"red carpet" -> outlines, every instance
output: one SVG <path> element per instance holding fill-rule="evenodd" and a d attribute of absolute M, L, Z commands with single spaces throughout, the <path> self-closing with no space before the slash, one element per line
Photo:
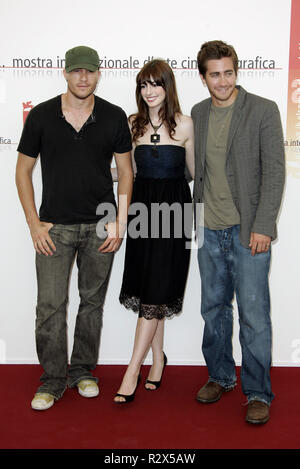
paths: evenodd
<path fill-rule="evenodd" d="M 200 386 L 207 381 L 206 367 L 184 366 L 167 366 L 161 388 L 155 392 L 147 392 L 143 386 L 149 367 L 145 365 L 142 369 L 143 380 L 137 391 L 135 401 L 129 404 L 118 406 L 113 403 L 113 394 L 117 391 L 125 366 L 98 366 L 94 374 L 100 378 L 101 396 L 91 399 L 86 399 L 78 395 L 77 390 L 69 388 L 62 398 L 50 409 L 43 412 L 33 411 L 30 406 L 30 402 L 39 383 L 39 377 L 42 371 L 39 365 L 0 365 L 0 413 L 1 417 L 0 442 L 0 449 L 256 449 L 293 449 L 300 448 L 300 429 L 299 425 L 300 407 L 299 391 L 300 385 L 300 368 L 273 368 L 271 373 L 273 390 L 276 396 L 271 407 L 271 419 L 266 425 L 256 426 L 247 424 L 244 419 L 246 411 L 245 400 L 239 384 L 233 392 L 225 393 L 218 403 L 207 405 L 199 404 L 194 397 Z"/>

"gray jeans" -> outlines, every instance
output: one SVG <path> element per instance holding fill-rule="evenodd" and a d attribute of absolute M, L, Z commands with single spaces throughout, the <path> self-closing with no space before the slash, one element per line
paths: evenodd
<path fill-rule="evenodd" d="M 102 253 L 97 250 L 105 240 L 97 237 L 95 224 L 57 225 L 50 229 L 49 234 L 57 249 L 52 256 L 36 254 L 36 263 L 38 290 L 38 295 L 36 313 L 36 342 L 38 358 L 44 370 L 41 380 L 43 383 L 37 391 L 51 393 L 57 400 L 61 397 L 67 386 L 74 387 L 80 380 L 85 378 L 97 380 L 90 371 L 96 367 L 99 349 L 103 307 L 113 259 L 113 253 Z M 80 303 L 75 325 L 74 342 L 69 369 L 68 366 L 67 333 L 66 311 L 68 300 L 68 290 L 71 271 L 75 256 L 78 268 L 78 286 L 80 297 Z"/>

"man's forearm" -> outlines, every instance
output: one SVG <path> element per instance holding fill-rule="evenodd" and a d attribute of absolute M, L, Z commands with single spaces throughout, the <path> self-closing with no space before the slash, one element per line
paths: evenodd
<path fill-rule="evenodd" d="M 56 248 L 48 232 L 50 223 L 45 223 L 40 221 L 36 208 L 34 198 L 34 190 L 32 182 L 32 171 L 26 167 L 26 169 L 22 168 L 22 164 L 18 164 L 16 172 L 16 183 L 21 204 L 23 208 L 30 232 L 34 247 L 38 254 L 52 255 Z"/>
<path fill-rule="evenodd" d="M 125 233 L 126 229 L 128 210 L 131 201 L 133 181 L 133 173 L 131 169 L 129 170 L 119 171 L 118 194 L 118 209 L 117 218 L 116 222 L 112 223 L 108 223 L 106 227 L 108 232 L 107 238 L 101 246 L 100 245 L 99 251 L 103 253 L 110 252 L 114 252 L 118 250 L 120 246 Z"/>
<path fill-rule="evenodd" d="M 36 223 L 38 223 L 39 219 L 35 204 L 34 197 L 34 190 L 32 182 L 31 175 L 26 172 L 20 174 L 17 169 L 16 176 L 16 184 L 20 201 L 23 208 L 27 223 L 28 223 L 29 227 Z"/>
<path fill-rule="evenodd" d="M 133 175 L 132 171 L 130 171 L 119 174 L 118 191 L 118 209 L 117 220 L 121 223 L 127 223 L 128 210 L 131 200 L 132 195 L 133 179 Z"/>

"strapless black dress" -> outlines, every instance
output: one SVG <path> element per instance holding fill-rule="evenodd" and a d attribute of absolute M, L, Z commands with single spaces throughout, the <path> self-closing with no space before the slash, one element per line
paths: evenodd
<path fill-rule="evenodd" d="M 157 145 L 155 152 L 152 145 L 138 145 L 134 153 L 137 169 L 137 173 L 133 188 L 131 208 L 143 204 L 147 209 L 146 223 L 140 230 L 141 236 L 131 236 L 131 224 L 141 212 L 137 211 L 135 215 L 129 213 L 124 271 L 120 297 L 120 302 L 127 308 L 139 313 L 139 317 L 144 317 L 148 319 L 170 317 L 181 312 L 190 258 L 190 248 L 192 221 L 191 196 L 190 188 L 184 176 L 185 168 L 185 148 L 177 145 Z M 174 206 L 174 210 L 169 210 L 169 217 L 160 216 L 158 225 L 157 211 L 158 206 L 162 207 L 162 203 L 166 207 Z M 136 227 L 136 220 L 132 226 Z"/>

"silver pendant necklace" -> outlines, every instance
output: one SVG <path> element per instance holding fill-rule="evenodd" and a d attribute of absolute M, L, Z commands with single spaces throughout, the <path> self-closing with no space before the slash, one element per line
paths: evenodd
<path fill-rule="evenodd" d="M 162 126 L 163 122 L 163 120 L 160 125 L 156 126 L 154 126 L 149 116 L 149 120 L 152 127 L 154 131 L 154 133 L 150 135 L 151 144 L 152 142 L 153 144 L 153 155 L 154 157 L 158 157 L 158 153 L 156 145 L 160 142 L 160 136 L 161 135 L 157 134 L 158 129 Z"/>

